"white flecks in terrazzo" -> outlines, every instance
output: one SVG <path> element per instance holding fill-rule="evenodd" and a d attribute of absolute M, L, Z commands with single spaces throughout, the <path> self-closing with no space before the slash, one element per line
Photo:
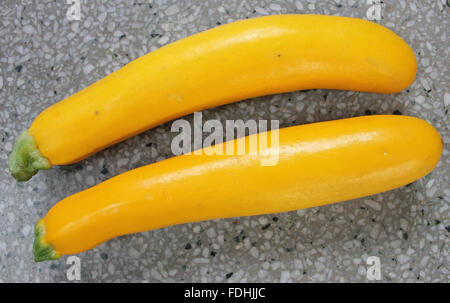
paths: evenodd
<path fill-rule="evenodd" d="M 192 223 L 117 238 L 79 255 L 82 263 L 82 281 L 122 282 L 126 281 L 253 282 L 367 281 L 367 258 L 374 255 L 380 257 L 382 281 L 448 281 L 449 271 L 448 235 L 450 231 L 449 143 L 448 114 L 450 99 L 447 53 L 448 6 L 445 1 L 401 1 L 384 3 L 381 23 L 394 31 L 409 43 L 417 55 L 418 67 L 417 81 L 409 88 L 399 94 L 382 95 L 343 91 L 313 90 L 259 98 L 203 111 L 204 119 L 279 119 L 280 127 L 371 114 L 403 114 L 426 119 L 439 130 L 445 144 L 441 161 L 433 172 L 421 180 L 396 190 L 340 204 L 280 214 Z M 171 42 L 209 28 L 244 18 L 283 13 L 314 13 L 365 18 L 369 6 L 363 1 L 288 1 L 234 0 L 218 3 L 211 1 L 134 1 L 83 1 L 81 21 L 70 21 L 65 17 L 68 6 L 59 1 L 39 1 L 32 6 L 12 1 L 0 4 L 0 150 L 0 254 L 0 282 L 33 281 L 37 282 L 66 281 L 66 257 L 54 262 L 35 264 L 31 256 L 34 224 L 56 203 L 66 197 L 128 170 L 171 157 L 170 141 L 176 134 L 170 132 L 170 122 L 105 150 L 79 163 L 42 172 L 26 183 L 14 183 L 7 170 L 7 158 L 19 133 L 28 127 L 39 112 L 121 67 L 132 60 Z M 185 118 L 192 123 L 192 115 Z"/>
<path fill-rule="evenodd" d="M 365 199 L 364 202 L 365 204 L 373 209 L 378 211 L 381 210 L 382 207 L 381 204 L 376 201 L 369 199 Z"/>
<path fill-rule="evenodd" d="M 165 11 L 166 15 L 170 16 L 173 15 L 177 14 L 179 12 L 179 8 L 175 5 L 172 5 L 168 7 Z"/>
<path fill-rule="evenodd" d="M 168 36 L 164 36 L 160 38 L 157 42 L 158 44 L 162 45 L 166 44 L 169 40 L 169 37 Z"/>

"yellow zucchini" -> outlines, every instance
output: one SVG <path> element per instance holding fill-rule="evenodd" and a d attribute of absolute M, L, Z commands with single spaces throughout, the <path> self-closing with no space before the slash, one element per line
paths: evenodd
<path fill-rule="evenodd" d="M 266 214 L 319 206 L 361 197 L 393 189 L 410 183 L 431 172 L 438 162 L 442 151 L 442 142 L 439 134 L 431 125 L 420 119 L 404 116 L 380 116 L 361 117 L 290 127 L 279 130 L 278 164 L 271 166 L 260 166 L 262 153 L 237 155 L 213 155 L 204 149 L 202 155 L 183 155 L 133 170 L 112 178 L 98 185 L 69 197 L 56 204 L 36 225 L 34 248 L 35 261 L 54 260 L 62 255 L 83 252 L 117 236 L 165 227 L 171 225 L 211 219 Z M 260 134 L 236 139 L 251 143 L 250 137 Z M 217 146 L 222 150 L 226 142 Z"/>
<path fill-rule="evenodd" d="M 21 181 L 28 180 L 40 169 L 47 169 L 54 165 L 72 164 L 102 149 L 169 120 L 200 110 L 258 96 L 307 89 L 335 89 L 382 93 L 396 93 L 407 87 L 414 81 L 416 72 L 416 58 L 410 47 L 395 33 L 375 23 L 356 18 L 316 15 L 275 15 L 245 20 L 217 27 L 169 44 L 134 61 L 117 71 L 70 97 L 46 109 L 35 119 L 30 128 L 19 137 L 9 162 L 10 171 L 15 178 Z"/>

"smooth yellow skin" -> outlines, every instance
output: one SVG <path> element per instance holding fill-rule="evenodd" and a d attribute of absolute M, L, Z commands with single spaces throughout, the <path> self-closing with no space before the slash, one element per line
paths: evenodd
<path fill-rule="evenodd" d="M 140 58 L 85 89 L 43 111 L 35 120 L 28 132 L 33 136 L 40 151 L 53 165 L 69 164 L 82 159 L 106 147 L 167 121 L 196 111 L 258 96 L 307 89 L 335 89 L 382 93 L 394 93 L 403 90 L 414 81 L 416 73 L 416 58 L 410 47 L 395 33 L 375 23 L 355 18 L 315 15 L 276 15 L 245 20 L 221 26 L 186 38 L 163 47 Z"/>
<path fill-rule="evenodd" d="M 425 121 L 415 118 L 403 116 L 367 116 L 279 129 L 279 162 L 273 166 L 260 166 L 260 153 L 254 155 L 224 156 L 214 155 L 183 155 L 136 169 L 110 179 L 98 185 L 69 197 L 56 204 L 43 219 L 46 231 L 45 242 L 53 246 L 56 254 L 75 254 L 92 248 L 108 240 L 121 235 L 155 229 L 171 225 L 211 219 L 274 213 L 318 206 L 365 196 L 393 189 L 410 183 L 430 173 L 438 162 L 442 151 L 442 141 L 437 131 Z M 246 137 L 237 140 L 250 140 Z"/>

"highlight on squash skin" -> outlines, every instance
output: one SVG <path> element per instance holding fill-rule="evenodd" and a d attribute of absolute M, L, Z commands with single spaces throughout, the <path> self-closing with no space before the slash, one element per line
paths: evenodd
<path fill-rule="evenodd" d="M 55 205 L 39 223 L 45 227 L 45 237 L 41 237 L 35 255 L 52 257 L 83 252 L 117 236 L 151 230 L 177 224 L 214 219 L 275 213 L 319 206 L 362 197 L 390 190 L 410 183 L 430 173 L 438 163 L 442 150 L 442 143 L 439 133 L 428 123 L 420 119 L 404 116 L 380 116 L 360 117 L 284 128 L 279 130 L 279 160 L 275 166 L 260 166 L 261 153 L 229 156 L 221 155 L 183 155 L 145 166 L 119 175 L 91 188 L 66 198 Z M 40 253 L 40 247 L 51 247 L 54 253 Z M 247 137 L 238 140 L 251 140 Z"/>
<path fill-rule="evenodd" d="M 170 120 L 201 110 L 259 96 L 308 89 L 334 89 L 381 93 L 396 93 L 406 88 L 414 81 L 416 73 L 416 59 L 414 53 L 404 40 L 388 29 L 375 23 L 356 18 L 316 15 L 274 15 L 235 22 L 211 29 L 169 44 L 134 61 L 81 91 L 43 111 L 33 122 L 27 133 L 35 140 L 40 152 L 52 165 L 64 165 L 79 161 L 109 146 Z"/>

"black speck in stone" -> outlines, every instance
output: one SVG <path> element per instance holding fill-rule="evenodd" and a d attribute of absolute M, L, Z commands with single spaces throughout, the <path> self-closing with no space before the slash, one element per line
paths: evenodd
<path fill-rule="evenodd" d="M 435 225 L 437 225 L 441 223 L 441 221 L 439 220 L 435 220 Z"/>
<path fill-rule="evenodd" d="M 54 264 L 52 264 L 48 267 L 52 270 L 54 270 L 58 268 L 58 266 L 57 265 L 53 263 Z"/>
<path fill-rule="evenodd" d="M 265 230 L 269 228 L 271 224 L 269 223 L 265 225 L 262 227 L 262 230 Z"/>
<path fill-rule="evenodd" d="M 229 279 L 233 274 L 233 272 L 228 273 L 226 275 L 226 279 Z"/>
<path fill-rule="evenodd" d="M 210 254 L 213 258 L 214 257 L 216 256 L 216 252 L 215 251 L 211 251 Z"/>
<path fill-rule="evenodd" d="M 402 112 L 397 109 L 392 113 L 395 115 L 402 115 Z"/>
<path fill-rule="evenodd" d="M 107 260 L 108 258 L 108 254 L 103 252 L 100 254 L 100 256 L 103 260 Z"/>
<path fill-rule="evenodd" d="M 103 167 L 102 171 L 101 169 L 101 174 L 105 175 L 108 174 L 109 171 L 108 170 L 106 167 Z"/>
<path fill-rule="evenodd" d="M 337 8 L 341 8 L 343 6 L 340 4 L 336 4 L 336 6 Z"/>
<path fill-rule="evenodd" d="M 19 74 L 22 70 L 23 66 L 21 65 L 19 65 L 15 67 L 15 69 Z"/>
<path fill-rule="evenodd" d="M 365 113 L 366 115 L 370 115 L 373 113 L 369 110 L 366 110 Z"/>
<path fill-rule="evenodd" d="M 151 142 L 150 142 L 146 144 L 146 147 L 150 147 L 154 144 Z"/>
<path fill-rule="evenodd" d="M 196 243 L 197 246 L 201 246 L 202 245 L 202 241 L 199 239 Z"/>
<path fill-rule="evenodd" d="M 217 25 L 221 25 L 221 22 L 217 21 L 216 23 Z"/>
<path fill-rule="evenodd" d="M 126 36 L 126 34 L 124 34 L 119 37 L 119 41 L 125 38 Z"/>
<path fill-rule="evenodd" d="M 408 234 L 409 233 L 405 232 L 403 234 L 403 239 L 406 240 L 408 239 Z"/>
<path fill-rule="evenodd" d="M 188 250 L 192 249 L 192 247 L 190 243 L 187 243 L 185 247 L 186 250 Z"/>
<path fill-rule="evenodd" d="M 446 226 L 447 233 L 448 232 L 450 232 L 450 225 Z"/>
<path fill-rule="evenodd" d="M 279 218 L 275 216 L 275 217 L 272 218 L 273 222 L 277 222 L 279 219 Z"/>

